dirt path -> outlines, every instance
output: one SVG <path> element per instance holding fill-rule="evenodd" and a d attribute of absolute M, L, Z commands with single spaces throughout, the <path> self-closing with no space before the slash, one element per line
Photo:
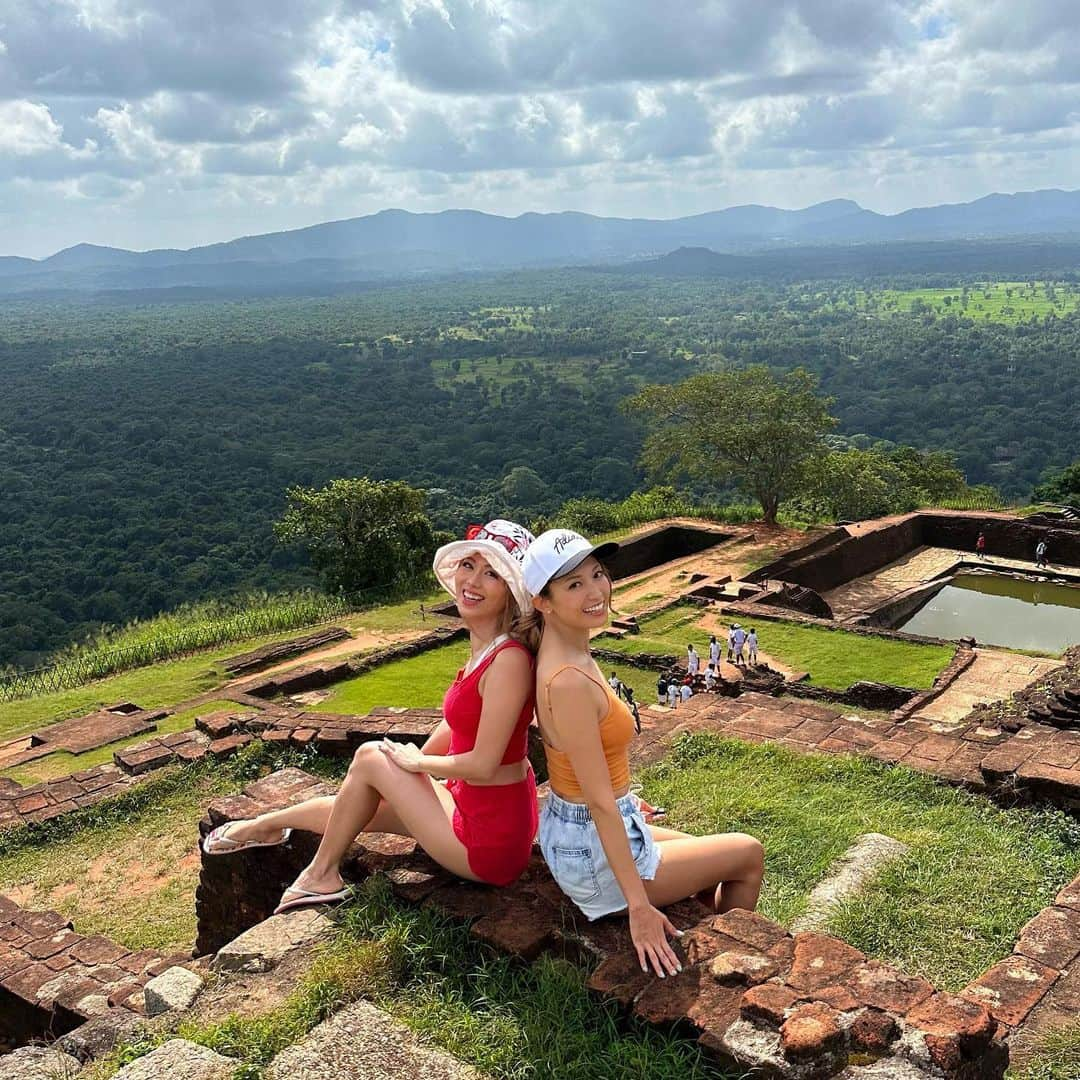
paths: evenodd
<path fill-rule="evenodd" d="M 351 638 L 336 642 L 329 646 L 298 656 L 261 670 L 257 673 L 260 677 L 273 675 L 306 664 L 360 652 L 368 649 L 382 647 L 418 638 L 429 631 L 434 623 L 427 627 L 392 633 L 364 631 L 355 631 Z M 249 681 L 252 676 L 246 675 L 234 681 Z"/>

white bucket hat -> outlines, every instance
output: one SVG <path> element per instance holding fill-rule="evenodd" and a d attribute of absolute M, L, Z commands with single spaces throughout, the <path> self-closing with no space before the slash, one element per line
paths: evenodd
<path fill-rule="evenodd" d="M 439 581 L 449 594 L 456 599 L 453 577 L 461 560 L 471 554 L 480 553 L 507 584 L 523 616 L 531 613 L 533 607 L 530 595 L 525 586 L 522 564 L 526 550 L 534 539 L 533 534 L 522 525 L 503 519 L 496 519 L 483 526 L 473 525 L 467 529 L 465 539 L 449 543 L 439 548 L 434 557 L 433 570 Z"/>

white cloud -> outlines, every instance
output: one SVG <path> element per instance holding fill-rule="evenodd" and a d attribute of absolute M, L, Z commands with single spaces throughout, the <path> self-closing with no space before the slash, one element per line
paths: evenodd
<path fill-rule="evenodd" d="M 0 46 L 0 206 L 9 195 L 25 208 L 27 193 L 10 186 L 20 179 L 36 183 L 43 213 L 22 215 L 32 232 L 3 232 L 39 254 L 81 238 L 120 243 L 123 236 L 153 234 L 150 243 L 193 243 L 399 206 L 423 210 L 468 205 L 497 212 L 572 208 L 612 214 L 681 215 L 747 200 L 793 206 L 840 195 L 864 199 L 877 210 L 977 197 L 987 191 L 1073 184 L 1080 127 L 1080 47 L 1071 6 L 1056 0 L 1030 0 L 1021 11 L 1004 0 L 695 0 L 663 5 L 641 0 L 188 0 L 23 0 L 4 9 Z"/>
<path fill-rule="evenodd" d="M 54 120 L 47 105 L 23 100 L 0 102 L 0 154 L 6 153 L 21 157 L 34 155 L 60 148 L 62 141 L 62 129 Z"/>

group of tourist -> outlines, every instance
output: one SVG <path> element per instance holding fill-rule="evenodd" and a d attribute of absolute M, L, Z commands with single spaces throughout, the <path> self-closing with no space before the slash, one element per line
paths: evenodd
<path fill-rule="evenodd" d="M 342 900 L 349 894 L 340 874 L 340 861 L 359 832 L 387 832 L 414 837 L 432 859 L 463 879 L 499 886 L 511 885 L 526 869 L 537 833 L 542 855 L 560 888 L 590 920 L 625 911 L 640 968 L 664 977 L 682 970 L 668 939 L 682 935 L 661 909 L 693 895 L 707 896 L 717 912 L 756 906 L 763 876 L 763 848 L 756 838 L 740 833 L 694 836 L 656 825 L 657 810 L 630 791 L 629 748 L 635 732 L 634 709 L 603 677 L 590 653 L 590 635 L 608 622 L 612 582 L 602 562 L 618 545 L 594 545 L 572 530 L 552 529 L 535 538 L 521 526 L 498 519 L 439 549 L 434 560 L 435 575 L 453 597 L 470 637 L 470 658 L 445 694 L 442 722 L 422 747 L 386 740 L 360 746 L 338 793 L 216 828 L 203 841 L 206 854 L 219 855 L 285 843 L 295 828 L 322 835 L 316 854 L 284 894 L 276 912 Z M 538 815 L 535 779 L 526 754 L 528 729 L 535 721 L 542 737 L 551 791 Z"/>

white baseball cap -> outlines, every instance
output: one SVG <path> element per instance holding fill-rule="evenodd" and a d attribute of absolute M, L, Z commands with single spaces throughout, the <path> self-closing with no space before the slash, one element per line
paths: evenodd
<path fill-rule="evenodd" d="M 523 616 L 532 612 L 532 601 L 523 578 L 522 561 L 527 549 L 534 540 L 533 534 L 522 525 L 503 519 L 496 519 L 483 526 L 473 525 L 467 529 L 465 539 L 442 545 L 435 554 L 433 562 L 434 573 L 447 592 L 456 599 L 454 587 L 454 574 L 461 561 L 469 555 L 480 553 L 507 584 Z"/>
<path fill-rule="evenodd" d="M 570 573 L 591 555 L 601 559 L 614 553 L 620 547 L 617 542 L 608 542 L 593 546 L 583 535 L 568 529 L 553 529 L 543 532 L 526 550 L 523 565 L 525 586 L 532 596 L 540 595 L 549 582 Z"/>

